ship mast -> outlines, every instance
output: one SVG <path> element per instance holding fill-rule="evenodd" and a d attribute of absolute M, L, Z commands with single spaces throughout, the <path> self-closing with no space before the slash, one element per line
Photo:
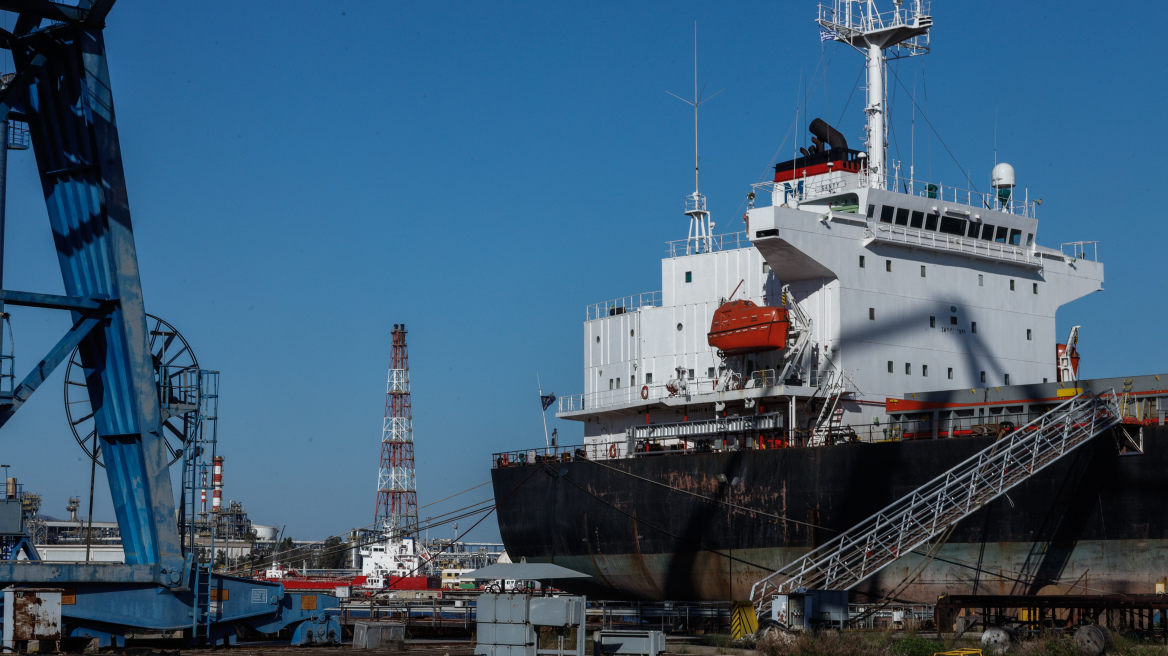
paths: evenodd
<path fill-rule="evenodd" d="M 686 250 L 688 254 L 693 253 L 710 252 L 712 248 L 712 224 L 710 220 L 710 214 L 707 210 L 706 199 L 700 192 L 700 162 L 698 146 L 698 110 L 700 106 L 722 92 L 721 90 L 702 100 L 698 90 L 697 73 L 697 25 L 695 21 L 694 32 L 694 93 L 692 101 L 667 91 L 672 96 L 692 106 L 694 111 L 695 173 L 695 192 L 685 197 L 685 214 L 690 217 L 689 233 Z"/>
<path fill-rule="evenodd" d="M 885 68 L 887 60 L 926 54 L 929 50 L 929 32 L 932 22 L 928 0 L 893 0 L 894 10 L 882 13 L 878 11 L 875 0 L 834 0 L 831 6 L 820 4 L 818 22 L 825 36 L 850 45 L 865 55 L 867 62 L 866 144 L 870 188 L 887 189 L 888 167 L 886 160 L 887 133 Z"/>

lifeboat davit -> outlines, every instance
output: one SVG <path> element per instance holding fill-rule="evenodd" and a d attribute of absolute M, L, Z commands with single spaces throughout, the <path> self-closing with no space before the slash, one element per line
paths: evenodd
<path fill-rule="evenodd" d="M 707 336 L 709 345 L 716 348 L 724 355 L 734 355 L 783 349 L 786 345 L 790 328 L 790 322 L 787 309 L 779 307 L 759 306 L 748 300 L 738 300 L 724 303 L 715 311 L 710 330 Z"/>

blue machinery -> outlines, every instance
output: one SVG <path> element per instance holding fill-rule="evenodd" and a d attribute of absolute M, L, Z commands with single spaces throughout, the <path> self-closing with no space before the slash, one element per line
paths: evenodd
<path fill-rule="evenodd" d="M 180 539 L 163 426 L 164 414 L 177 406 L 200 415 L 209 392 L 200 371 L 196 379 L 177 382 L 159 373 L 151 352 L 103 37 L 103 24 L 115 0 L 81 0 L 76 7 L 42 0 L 0 0 L 0 9 L 18 15 L 12 32 L 0 30 L 0 46 L 11 51 L 16 74 L 0 93 L 0 130 L 11 120 L 26 121 L 37 163 L 66 294 L 59 295 L 0 290 L 0 304 L 70 311 L 74 325 L 18 385 L 0 391 L 1 427 L 75 348 L 79 350 L 98 440 L 125 552 L 125 563 L 61 563 L 32 560 L 0 561 L 0 585 L 63 589 L 63 637 L 97 638 L 103 646 L 123 646 L 125 635 L 182 636 L 192 644 L 232 644 L 241 625 L 266 634 L 288 629 L 295 644 L 339 641 L 339 624 L 323 612 L 337 604 L 334 597 L 288 593 L 279 584 L 221 575 L 199 562 L 192 544 Z M 199 438 L 184 444 L 184 461 L 192 474 L 206 465 Z"/>

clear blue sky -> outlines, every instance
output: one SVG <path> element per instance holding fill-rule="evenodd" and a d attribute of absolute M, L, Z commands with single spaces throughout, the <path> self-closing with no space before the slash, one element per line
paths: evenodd
<path fill-rule="evenodd" d="M 845 45 L 820 46 L 813 2 L 503 3 L 188 3 L 122 1 L 110 14 L 106 36 L 147 309 L 171 322 L 192 342 L 203 367 L 222 371 L 221 450 L 227 457 L 225 498 L 242 500 L 256 523 L 285 525 L 293 538 L 320 538 L 372 520 L 391 324 L 407 323 L 411 356 L 419 500 L 424 504 L 489 479 L 490 453 L 543 443 L 534 381 L 561 395 L 582 390 L 582 322 L 589 303 L 658 288 L 663 241 L 685 237 L 682 198 L 692 190 L 692 113 L 664 91 L 692 94 L 693 22 L 699 21 L 700 80 L 722 93 L 702 113 L 703 185 L 720 232 L 740 230 L 744 195 L 769 169 L 807 88 L 809 114 L 838 122 L 863 64 Z M 980 189 L 988 188 L 997 116 L 998 158 L 1012 163 L 1033 197 L 1042 197 L 1040 243 L 1100 239 L 1108 289 L 1061 310 L 1059 334 L 1082 323 L 1083 374 L 1091 377 L 1168 371 L 1163 339 L 1165 144 L 1163 53 L 1137 26 L 1168 22 L 1166 4 L 1148 2 L 1110 13 L 1096 3 L 936 2 L 932 55 L 892 65 L 929 111 L 932 123 Z M 68 495 L 87 496 L 89 468 L 67 430 L 58 371 L 0 433 L 0 462 L 46 499 L 46 512 L 61 517 Z M 60 293 L 62 286 L 31 153 L 14 153 L 10 163 L 6 287 Z M 68 324 L 63 312 L 16 310 L 14 314 L 19 374 L 43 356 Z M 917 176 L 955 185 L 965 176 L 918 117 L 915 156 Z M 910 161 L 909 94 L 896 87 L 894 158 Z M 862 143 L 862 91 L 856 91 L 839 126 L 854 145 Z M 567 444 L 581 440 L 581 425 L 548 418 Z M 421 514 L 489 497 L 486 487 Z M 98 518 L 113 518 L 99 478 Z M 497 538 L 493 519 L 470 537 Z"/>

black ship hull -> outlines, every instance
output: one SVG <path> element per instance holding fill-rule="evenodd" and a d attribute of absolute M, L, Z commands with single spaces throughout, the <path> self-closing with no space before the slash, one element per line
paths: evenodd
<path fill-rule="evenodd" d="M 511 559 L 554 563 L 588 574 L 592 578 L 556 582 L 556 586 L 596 598 L 660 600 L 745 600 L 755 582 L 871 515 L 989 445 L 993 437 L 965 438 L 697 454 L 675 454 L 627 459 L 500 467 L 492 470 L 500 533 Z M 960 523 L 927 565 L 916 573 L 925 551 L 911 553 L 856 587 L 857 599 L 878 598 L 899 588 L 898 599 L 927 602 L 943 594 L 1152 593 L 1168 571 L 1168 430 L 1159 426 L 1143 427 L 1144 454 L 1120 455 L 1115 438 L 1106 432 Z"/>

